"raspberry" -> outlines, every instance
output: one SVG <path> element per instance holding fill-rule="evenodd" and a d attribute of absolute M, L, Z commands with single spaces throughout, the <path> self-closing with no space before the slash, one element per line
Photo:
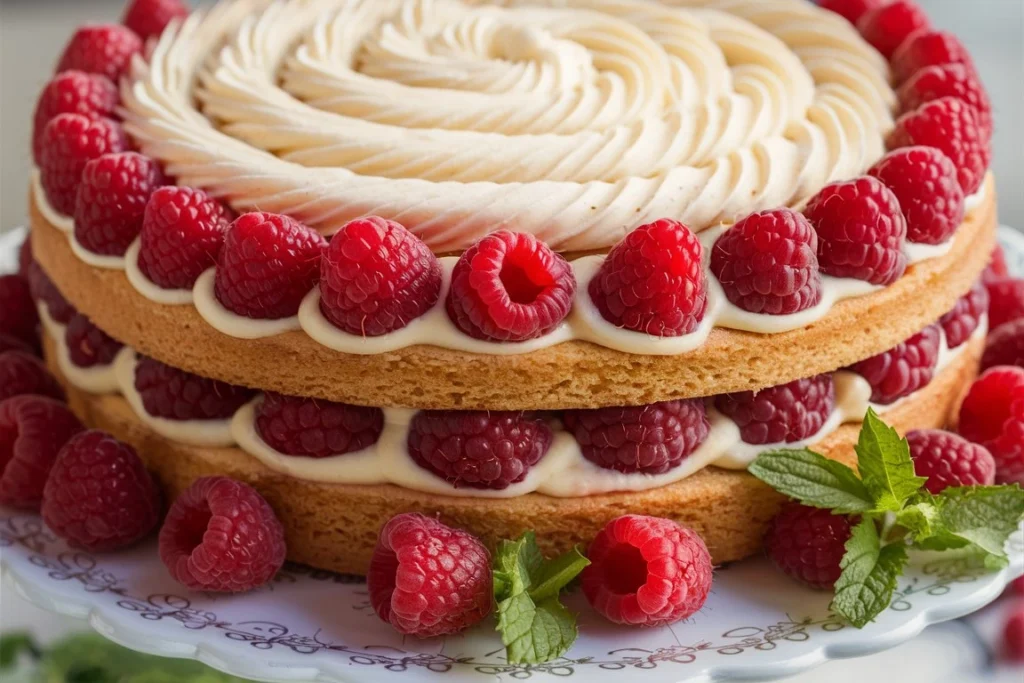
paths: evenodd
<path fill-rule="evenodd" d="M 380 408 L 358 406 L 309 398 L 291 397 L 268 391 L 264 396 L 256 413 L 255 426 L 263 441 L 279 452 L 289 455 L 321 458 L 359 451 L 377 443 L 383 428 L 383 413 Z"/>
<path fill-rule="evenodd" d="M 919 71 L 928 67 L 952 64 L 959 64 L 974 70 L 974 63 L 967 49 L 955 35 L 947 31 L 925 30 L 915 33 L 901 44 L 893 56 L 890 64 L 896 84 L 902 84 Z"/>
<path fill-rule="evenodd" d="M 141 271 L 150 281 L 165 289 L 191 289 L 202 272 L 214 266 L 224 241 L 225 234 L 233 217 L 229 209 L 200 190 L 186 187 L 166 186 L 153 191 L 145 208 L 140 237 L 138 264 Z"/>
<path fill-rule="evenodd" d="M 989 334 L 981 363 L 981 369 L 984 370 L 999 365 L 1016 366 L 1024 368 L 1024 318 L 1018 320 L 1005 323 Z"/>
<path fill-rule="evenodd" d="M 617 407 L 588 410 L 567 410 L 563 415 L 563 421 L 578 443 L 585 458 L 603 468 L 628 473 L 660 474 L 672 470 L 697 449 L 707 438 L 710 428 L 702 400 L 676 400 L 635 407 Z"/>
<path fill-rule="evenodd" d="M 54 463 L 43 492 L 42 517 L 48 527 L 72 546 L 95 552 L 116 550 L 133 544 L 149 535 L 159 522 L 162 505 L 160 490 L 133 448 L 97 429 L 77 434 L 65 444 Z"/>
<path fill-rule="evenodd" d="M 817 237 L 809 222 L 800 214 L 786 208 L 772 211 L 754 213 L 735 224 L 717 240 L 712 250 L 711 269 L 731 302 L 746 311 L 775 315 L 795 313 L 817 305 L 822 295 L 822 286 L 817 258 Z"/>
<path fill-rule="evenodd" d="M 743 442 L 751 444 L 778 444 L 802 441 L 817 434 L 831 415 L 835 405 L 835 385 L 831 374 L 823 374 L 810 378 L 802 379 L 756 392 L 749 391 L 718 396 L 715 400 L 715 407 L 739 426 Z"/>
<path fill-rule="evenodd" d="M 582 589 L 592 607 L 610 621 L 617 624 L 648 627 L 665 626 L 688 618 L 703 607 L 712 585 L 712 565 L 710 555 L 702 539 L 696 532 L 667 519 L 636 515 L 625 515 L 609 522 L 591 543 L 587 554 L 591 564 L 582 573 Z"/>
<path fill-rule="evenodd" d="M 877 404 L 888 405 L 918 390 L 928 384 L 933 377 L 938 358 L 940 342 L 940 327 L 934 323 L 904 342 L 887 351 L 852 365 L 849 369 L 865 378 L 872 387 L 871 401 Z"/>
<path fill-rule="evenodd" d="M 38 510 L 42 502 L 44 485 L 51 468 L 61 448 L 73 436 L 84 429 L 82 424 L 65 405 L 52 399 L 38 396 L 22 395 L 0 402 L 0 503 L 24 509 Z"/>
<path fill-rule="evenodd" d="M 31 355 L 36 355 L 37 351 L 32 345 L 18 338 L 0 333 L 0 354 L 10 351 L 19 351 Z"/>
<path fill-rule="evenodd" d="M 996 465 L 996 483 L 1024 483 L 1024 369 L 1018 367 L 996 366 L 986 371 L 971 387 L 960 408 L 959 421 L 959 430 L 962 436 L 987 448 L 994 458 Z"/>
<path fill-rule="evenodd" d="M 994 329 L 1008 322 L 1024 318 L 1024 279 L 1006 277 L 995 279 L 987 283 L 987 288 L 990 296 L 989 313 L 990 328 Z"/>
<path fill-rule="evenodd" d="M 906 434 L 916 474 L 927 479 L 925 486 L 930 493 L 937 494 L 947 487 L 954 486 L 991 485 L 994 483 L 996 466 L 993 457 L 984 447 L 970 442 L 952 433 L 940 430 L 915 430 Z"/>
<path fill-rule="evenodd" d="M 772 521 L 764 541 L 766 552 L 774 564 L 788 576 L 814 588 L 825 590 L 831 590 L 841 574 L 840 563 L 845 553 L 845 544 L 851 534 L 851 524 L 847 517 L 833 514 L 829 510 L 809 507 L 796 502 L 789 502 L 784 505 Z"/>
<path fill-rule="evenodd" d="M 892 58 L 898 47 L 914 32 L 931 27 L 925 12 L 912 0 L 896 0 L 875 8 L 867 12 L 858 20 L 857 27 L 864 39 L 874 47 L 887 59 Z"/>
<path fill-rule="evenodd" d="M 50 397 L 61 401 L 65 400 L 64 390 L 49 372 L 41 360 L 30 354 L 18 351 L 6 351 L 0 355 L 0 401 L 16 396 L 29 394 Z"/>
<path fill-rule="evenodd" d="M 122 256 L 141 231 L 146 206 L 152 193 L 166 181 L 156 162 L 136 152 L 124 152 L 104 155 L 89 162 L 83 170 L 76 197 L 75 212 L 75 237 L 81 246 L 95 254 Z"/>
<path fill-rule="evenodd" d="M 907 225 L 896 196 L 879 180 L 869 177 L 861 177 L 853 180 L 831 184 L 822 189 L 809 203 L 803 213 L 816 231 L 819 242 L 817 255 L 821 272 L 838 277 L 847 277 L 862 280 L 878 285 L 888 285 L 899 279 L 905 271 L 908 262 L 903 247 L 907 232 Z"/>
<path fill-rule="evenodd" d="M 116 118 L 115 110 L 119 102 L 119 94 L 115 85 L 105 76 L 72 70 L 61 73 L 54 77 L 42 91 L 34 113 L 33 142 L 33 157 L 37 164 L 41 161 L 43 148 L 43 133 L 47 123 L 61 113 L 75 113 L 83 115 L 90 119 L 109 118 Z"/>
<path fill-rule="evenodd" d="M 1005 659 L 1011 662 L 1024 663 L 1024 603 L 1018 602 L 1004 625 L 1002 648 Z"/>
<path fill-rule="evenodd" d="M 927 67 L 919 71 L 899 89 L 898 94 L 902 111 L 913 111 L 925 103 L 947 96 L 959 99 L 974 108 L 982 138 L 987 141 L 991 139 L 993 130 L 992 109 L 989 97 L 972 67 L 959 64 L 949 64 Z"/>
<path fill-rule="evenodd" d="M 241 316 L 258 319 L 280 319 L 296 315 L 303 298 L 315 286 L 318 279 L 320 260 L 327 242 L 320 234 L 286 216 L 256 212 L 242 215 L 228 229 L 216 270 L 215 293 L 218 300 L 228 309 Z"/>
<path fill-rule="evenodd" d="M 972 107 L 961 100 L 953 97 L 942 97 L 925 104 L 916 110 L 903 115 L 897 122 L 887 141 L 890 149 L 919 145 L 935 147 L 950 158 L 957 170 L 958 181 L 965 195 L 971 195 L 981 187 L 991 159 L 991 148 L 980 127 L 977 114 Z"/>
<path fill-rule="evenodd" d="M 74 215 L 77 192 L 83 171 L 88 162 L 105 154 L 120 152 L 127 148 L 127 142 L 120 124 L 107 118 L 91 119 L 81 114 L 60 114 L 51 120 L 43 130 L 39 163 L 40 182 L 49 203 L 55 211 L 68 216 Z"/>
<path fill-rule="evenodd" d="M 397 222 L 373 216 L 351 221 L 332 237 L 321 262 L 320 273 L 321 311 L 332 324 L 350 334 L 369 337 L 381 336 L 402 328 L 431 309 L 439 298 L 442 282 L 441 263 L 423 242 Z"/>
<path fill-rule="evenodd" d="M 126 8 L 122 18 L 122 23 L 130 29 L 143 40 L 160 35 L 172 20 L 187 17 L 189 13 L 188 7 L 183 0 L 134 0 Z"/>
<path fill-rule="evenodd" d="M 543 336 L 557 327 L 569 313 L 577 286 L 572 270 L 565 260 L 532 235 L 500 230 L 480 240 L 465 252 L 455 266 L 446 305 L 449 316 L 462 331 L 474 338 L 516 342 Z"/>
<path fill-rule="evenodd" d="M 703 247 L 689 227 L 670 219 L 664 219 L 636 228 L 612 249 L 589 285 L 589 296 L 603 317 L 616 326 L 658 337 L 680 336 L 695 331 L 704 317 L 707 307 L 707 283 L 703 265 Z"/>
<path fill-rule="evenodd" d="M 552 433 L 544 419 L 529 413 L 510 411 L 421 411 L 413 418 L 408 435 L 409 454 L 418 465 L 447 481 L 454 487 L 499 490 L 521 481 L 527 476 L 529 469 L 543 458 L 551 445 Z"/>
<path fill-rule="evenodd" d="M 819 5 L 821 8 L 829 10 L 840 15 L 852 24 L 856 24 L 864 14 L 884 4 L 887 0 L 820 0 Z"/>
<path fill-rule="evenodd" d="M 454 634 L 481 621 L 491 610 L 493 588 L 489 553 L 480 541 L 465 531 L 451 528 L 434 519 L 413 512 L 394 516 L 382 528 L 372 557 L 367 579 L 367 587 L 372 605 L 377 615 L 400 633 L 424 638 Z"/>
<path fill-rule="evenodd" d="M 924 146 L 912 146 L 898 149 L 889 153 L 868 171 L 869 175 L 877 178 L 895 194 L 907 223 L 907 239 L 913 243 L 940 244 L 948 240 L 960 226 L 965 215 L 964 194 L 959 182 L 956 168 L 951 160 L 937 148 Z"/>
<path fill-rule="evenodd" d="M 1005 254 L 1001 245 L 997 244 L 993 250 L 989 264 L 981 276 L 986 285 L 1000 278 L 1010 276 L 1009 269 L 1006 260 Z"/>
<path fill-rule="evenodd" d="M 967 341 L 978 327 L 983 316 L 987 313 L 989 306 L 989 298 L 988 291 L 979 280 L 969 292 L 958 300 L 953 309 L 939 319 L 939 323 L 945 333 L 948 348 L 952 349 L 960 346 Z"/>
<path fill-rule="evenodd" d="M 62 324 L 67 324 L 76 313 L 75 307 L 69 304 L 42 268 L 37 262 L 33 262 L 29 268 L 28 280 L 32 297 L 37 301 L 42 301 L 46 306 L 47 312 L 52 319 Z"/>
<path fill-rule="evenodd" d="M 147 357 L 140 357 L 135 370 L 135 388 L 140 395 L 146 412 L 151 416 L 180 421 L 193 420 L 222 420 L 231 418 L 238 409 L 252 398 L 255 392 L 249 389 L 198 376 L 162 363 Z"/>
<path fill-rule="evenodd" d="M 103 75 L 115 83 L 128 71 L 133 55 L 141 52 L 143 47 L 142 40 L 128 28 L 114 24 L 86 24 L 79 28 L 72 37 L 65 49 L 59 61 L 56 72 L 74 70 Z"/>
<path fill-rule="evenodd" d="M 122 344 L 109 336 L 102 330 L 96 326 L 84 315 L 76 314 L 71 320 L 65 331 L 65 340 L 69 353 L 71 361 L 76 367 L 87 368 L 97 366 L 109 366 L 122 348 Z"/>
<path fill-rule="evenodd" d="M 14 274 L 0 276 L 0 329 L 5 333 L 16 337 L 30 344 L 34 344 L 37 338 L 38 313 L 31 294 L 29 283 L 24 277 Z"/>

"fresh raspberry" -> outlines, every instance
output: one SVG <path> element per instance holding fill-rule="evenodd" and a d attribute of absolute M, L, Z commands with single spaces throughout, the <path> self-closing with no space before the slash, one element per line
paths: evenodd
<path fill-rule="evenodd" d="M 19 275 L 11 274 L 0 276 L 0 329 L 5 333 L 16 337 L 30 344 L 34 344 L 37 338 L 38 313 L 30 291 L 29 281 Z"/>
<path fill-rule="evenodd" d="M 952 349 L 960 346 L 967 341 L 978 327 L 983 316 L 988 312 L 989 304 L 989 298 L 988 291 L 979 280 L 969 292 L 958 300 L 953 309 L 939 319 L 939 323 L 945 333 L 948 348 Z"/>
<path fill-rule="evenodd" d="M 49 372 L 43 362 L 33 355 L 18 351 L 6 351 L 0 355 L 0 401 L 16 396 L 29 394 L 50 397 L 61 401 L 65 400 L 64 390 Z"/>
<path fill-rule="evenodd" d="M 931 30 L 923 30 L 915 33 L 901 44 L 894 54 L 890 64 L 896 84 L 902 84 L 919 71 L 928 67 L 952 64 L 959 64 L 974 70 L 973 59 L 965 46 L 955 35 L 947 31 Z"/>
<path fill-rule="evenodd" d="M 63 215 L 72 216 L 75 211 L 76 196 L 83 171 L 88 162 L 105 154 L 124 151 L 128 145 L 120 124 L 107 118 L 92 119 L 81 114 L 60 114 L 51 120 L 43 130 L 39 163 L 40 181 L 46 197 L 52 208 Z"/>
<path fill-rule="evenodd" d="M 139 269 L 150 281 L 165 289 L 191 289 L 202 272 L 215 265 L 233 214 L 220 202 L 211 198 L 201 190 L 185 187 L 164 186 L 153 192 L 146 205 L 141 229 L 138 262 Z"/>
<path fill-rule="evenodd" d="M 628 473 L 660 474 L 672 470 L 697 449 L 707 438 L 710 428 L 703 402 L 699 399 L 670 401 L 635 407 L 617 407 L 586 410 L 566 410 L 563 415 L 565 426 L 574 436 L 585 458 L 603 468 Z"/>
<path fill-rule="evenodd" d="M 603 317 L 616 326 L 658 337 L 680 336 L 695 331 L 704 317 L 707 307 L 707 283 L 703 263 L 703 247 L 691 230 L 681 223 L 670 219 L 662 219 L 635 229 L 612 249 L 589 285 L 589 296 Z"/>
<path fill-rule="evenodd" d="M 37 349 L 28 343 L 18 338 L 6 334 L 0 333 L 0 354 L 10 351 L 19 351 L 31 355 L 37 355 Z"/>
<path fill-rule="evenodd" d="M 904 342 L 887 351 L 852 365 L 849 369 L 865 378 L 872 387 L 871 401 L 877 404 L 888 405 L 918 390 L 928 384 L 933 378 L 938 358 L 940 343 L 940 327 L 934 323 Z"/>
<path fill-rule="evenodd" d="M 982 139 L 991 140 L 993 129 L 992 108 L 990 99 L 973 68 L 959 63 L 928 67 L 919 71 L 899 89 L 898 94 L 902 111 L 913 111 L 927 102 L 948 96 L 962 100 L 975 109 Z"/>
<path fill-rule="evenodd" d="M 1004 658 L 1008 661 L 1016 663 L 1024 663 L 1024 602 L 1018 602 L 1011 613 L 1003 628 L 1002 651 Z"/>
<path fill-rule="evenodd" d="M 256 319 L 280 319 L 296 315 L 303 298 L 318 283 L 320 259 L 327 242 L 320 234 L 286 216 L 267 213 L 255 212 L 242 215 L 228 229 L 216 268 L 215 295 L 224 306 L 238 315 Z"/>
<path fill-rule="evenodd" d="M 76 309 L 66 300 L 56 286 L 37 262 L 33 262 L 29 269 L 28 281 L 33 299 L 44 303 L 49 316 L 54 320 L 62 324 L 67 324 L 76 313 Z"/>
<path fill-rule="evenodd" d="M 960 408 L 959 421 L 959 430 L 962 436 L 987 448 L 996 461 L 996 483 L 1016 483 L 1024 485 L 1024 369 L 1018 367 L 996 366 L 986 371 L 971 387 Z"/>
<path fill-rule="evenodd" d="M 513 411 L 421 411 L 413 418 L 408 435 L 409 454 L 418 465 L 445 480 L 455 487 L 500 490 L 523 480 L 531 468 L 545 456 L 552 442 L 552 432 L 543 418 L 532 414 Z"/>
<path fill-rule="evenodd" d="M 895 194 L 907 223 L 907 240 L 914 243 L 941 244 L 948 240 L 960 226 L 965 216 L 964 193 L 960 186 L 956 168 L 951 160 L 937 148 L 924 146 L 912 146 L 897 149 L 889 153 L 868 171 L 869 175 L 877 178 Z"/>
<path fill-rule="evenodd" d="M 115 110 L 119 102 L 119 94 L 115 85 L 105 76 L 72 70 L 61 73 L 54 77 L 42 91 L 34 113 L 33 142 L 33 157 L 38 165 L 42 157 L 44 128 L 51 120 L 62 113 L 77 113 L 91 119 L 106 118 L 116 118 Z"/>
<path fill-rule="evenodd" d="M 994 329 L 988 336 L 980 368 L 983 370 L 1000 365 L 1024 367 L 1024 317 L 1015 321 L 1007 322 Z"/>
<path fill-rule="evenodd" d="M 42 502 L 43 492 L 47 477 L 59 451 L 68 440 L 83 429 L 82 424 L 64 404 L 46 397 L 22 395 L 0 402 L 0 503 L 24 509 L 38 510 Z"/>
<path fill-rule="evenodd" d="M 937 494 L 947 487 L 954 486 L 993 485 L 995 479 L 996 465 L 992 456 L 984 447 L 970 442 L 955 434 L 940 430 L 914 430 L 906 434 L 916 474 L 927 479 L 925 486 L 931 493 Z"/>
<path fill-rule="evenodd" d="M 990 296 L 989 313 L 990 328 L 995 329 L 1007 322 L 1013 321 L 1024 318 L 1024 279 L 1006 277 L 993 280 L 987 283 L 987 288 Z"/>
<path fill-rule="evenodd" d="M 831 415 L 835 405 L 835 385 L 831 374 L 823 374 L 810 378 L 802 379 L 756 392 L 749 391 L 718 396 L 715 400 L 715 407 L 739 426 L 743 442 L 751 444 L 778 444 L 802 441 L 817 434 Z"/>
<path fill-rule="evenodd" d="M 101 431 L 92 430 L 77 434 L 64 445 L 54 463 L 43 492 L 42 517 L 48 527 L 72 546 L 95 552 L 111 551 L 131 545 L 148 536 L 158 525 L 162 508 L 162 498 L 158 486 L 132 447 Z"/>
<path fill-rule="evenodd" d="M 130 29 L 144 41 L 151 37 L 160 35 L 172 20 L 188 17 L 189 9 L 184 0 L 134 0 L 126 8 L 122 18 L 122 23 Z"/>
<path fill-rule="evenodd" d="M 286 547 L 283 528 L 273 509 L 257 491 L 245 483 L 225 477 L 205 477 L 197 480 L 177 498 L 167 514 L 159 534 L 159 555 L 173 578 L 188 588 L 195 590 L 235 593 L 251 590 L 266 584 L 275 576 L 285 561 Z"/>
<path fill-rule="evenodd" d="M 982 279 L 986 285 L 1001 278 L 1008 277 L 1010 274 L 1004 251 L 1001 245 L 997 244 L 993 250 L 990 261 L 982 275 Z"/>
<path fill-rule="evenodd" d="M 1012 594 L 1020 596 L 1024 596 L 1024 575 L 1016 579 L 1010 583 L 1007 590 Z"/>
<path fill-rule="evenodd" d="M 576 289 L 573 271 L 564 259 L 532 235 L 499 230 L 469 247 L 456 264 L 446 305 L 449 316 L 462 331 L 475 338 L 515 342 L 540 337 L 556 328 L 569 313 Z"/>
<path fill-rule="evenodd" d="M 413 513 L 404 513 L 394 517 L 382 527 L 372 558 L 367 578 L 367 587 L 372 605 L 378 616 L 400 633 L 424 638 L 454 634 L 481 621 L 491 610 L 493 589 L 489 553 L 479 540 L 465 531 L 451 528 L 434 519 Z"/>
<path fill-rule="evenodd" d="M 136 152 L 124 152 L 104 155 L 89 162 L 84 168 L 76 196 L 75 215 L 75 236 L 80 245 L 93 253 L 122 256 L 140 233 L 147 204 L 154 191 L 166 182 L 162 172 L 156 162 Z"/>
<path fill-rule="evenodd" d="M 874 47 L 887 59 L 892 58 L 898 47 L 913 33 L 931 27 L 926 13 L 912 0 L 896 0 L 875 8 L 867 12 L 858 20 L 857 27 L 863 38 Z"/>
<path fill-rule="evenodd" d="M 309 398 L 293 397 L 267 391 L 256 413 L 255 427 L 263 441 L 280 453 L 288 455 L 321 458 L 359 451 L 376 443 L 382 431 L 384 421 L 383 412 L 379 408 L 358 406 Z"/>
<path fill-rule="evenodd" d="M 743 310 L 773 315 L 791 314 L 813 307 L 822 299 L 822 285 L 816 253 L 818 241 L 814 229 L 802 214 L 786 209 L 754 213 L 735 224 L 717 240 L 712 250 L 711 270 L 721 284 L 728 299 Z"/>
<path fill-rule="evenodd" d="M 907 258 L 903 251 L 907 230 L 907 225 L 897 197 L 879 180 L 867 176 L 828 185 L 812 198 L 803 213 L 816 231 L 819 242 L 817 255 L 822 273 L 840 277 L 848 277 L 866 281 L 876 285 L 888 285 L 899 279 L 906 270 Z"/>
<path fill-rule="evenodd" d="M 971 195 L 981 187 L 991 160 L 991 149 L 988 141 L 984 136 L 976 113 L 972 107 L 961 100 L 953 97 L 942 97 L 925 104 L 916 110 L 903 115 L 897 122 L 887 141 L 890 149 L 919 145 L 935 147 L 950 158 L 957 170 L 959 183 L 965 195 Z"/>
<path fill-rule="evenodd" d="M 633 626 L 654 627 L 669 625 L 690 617 L 704 606 L 712 584 L 712 560 L 703 540 L 697 533 L 668 519 L 637 515 L 625 515 L 609 522 L 591 543 L 587 554 L 591 564 L 583 570 L 581 580 L 583 592 L 593 608 L 613 623 Z"/>
<path fill-rule="evenodd" d="M 110 365 L 124 345 L 109 336 L 102 330 L 96 326 L 84 315 L 76 314 L 69 323 L 65 331 L 65 340 L 69 353 L 71 362 L 77 367 L 86 368 L 97 366 L 105 367 Z"/>
<path fill-rule="evenodd" d="M 320 307 L 323 314 L 333 325 L 350 334 L 368 337 L 381 336 L 402 328 L 431 309 L 439 299 L 442 282 L 441 264 L 427 246 L 399 223 L 374 216 L 348 222 L 331 240 L 320 265 Z"/>
<path fill-rule="evenodd" d="M 820 0 L 819 5 L 821 8 L 829 10 L 840 15 L 852 24 L 856 24 L 862 16 L 868 12 L 884 4 L 887 0 Z"/>
<path fill-rule="evenodd" d="M 116 24 L 86 24 L 79 28 L 72 37 L 65 49 L 59 61 L 56 72 L 74 70 L 103 75 L 115 83 L 128 71 L 133 55 L 141 53 L 143 46 L 142 40 L 130 29 Z"/>
<path fill-rule="evenodd" d="M 140 357 L 135 370 L 135 388 L 140 395 L 146 412 L 151 416 L 180 421 L 193 420 L 222 420 L 231 418 L 238 409 L 252 398 L 255 392 L 249 389 L 192 374 L 147 357 Z"/>
<path fill-rule="evenodd" d="M 784 505 L 772 521 L 764 539 L 765 549 L 770 559 L 779 569 L 792 578 L 817 589 L 831 590 L 841 574 L 840 563 L 845 553 L 845 545 L 851 534 L 851 524 L 846 516 L 832 514 L 829 510 L 809 507 L 796 502 L 789 502 Z"/>

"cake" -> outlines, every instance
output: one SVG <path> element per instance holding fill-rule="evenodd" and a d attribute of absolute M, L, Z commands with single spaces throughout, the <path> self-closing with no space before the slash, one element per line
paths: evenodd
<path fill-rule="evenodd" d="M 806 446 L 837 460 L 851 461 L 860 421 L 871 407 L 900 431 L 943 426 L 976 373 L 987 322 L 976 284 L 995 246 L 995 181 L 988 172 L 991 111 L 968 56 L 953 36 L 921 24 L 904 27 L 861 26 L 803 0 L 226 0 L 137 39 L 110 38 L 103 76 L 68 75 L 76 84 L 47 86 L 37 114 L 36 163 L 29 194 L 34 290 L 46 334 L 45 358 L 84 421 L 132 444 L 172 498 L 201 476 L 227 475 L 249 483 L 268 500 L 284 526 L 289 559 L 334 571 L 365 574 L 380 526 L 401 511 L 435 515 L 494 544 L 532 528 L 545 552 L 588 543 L 608 520 L 631 511 L 674 519 L 698 531 L 718 564 L 753 555 L 783 498 L 743 470 L 761 451 Z M 79 31 L 60 67 L 89 71 L 91 54 Z M 89 95 L 63 108 L 46 99 L 60 87 Z"/>

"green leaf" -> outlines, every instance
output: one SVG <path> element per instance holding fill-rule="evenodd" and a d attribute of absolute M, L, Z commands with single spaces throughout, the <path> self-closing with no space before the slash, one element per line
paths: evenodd
<path fill-rule="evenodd" d="M 783 494 L 814 507 L 829 509 L 841 514 L 865 512 L 874 508 L 874 500 L 852 469 L 839 462 L 828 459 L 807 449 L 784 449 L 761 453 L 748 468 L 748 472 Z"/>
<path fill-rule="evenodd" d="M 862 481 L 874 500 L 874 510 L 898 512 L 907 500 L 920 490 L 926 479 L 916 476 L 907 441 L 901 438 L 897 432 L 882 421 L 870 407 L 864 420 L 855 449 L 858 456 L 858 468 Z"/>
<path fill-rule="evenodd" d="M 40 653 L 38 647 L 30 634 L 22 631 L 0 635 L 0 670 L 5 670 L 15 665 L 20 656 L 24 653 L 38 659 Z"/>
<path fill-rule="evenodd" d="M 1018 485 L 952 487 L 944 490 L 935 498 L 937 513 L 931 537 L 922 540 L 921 546 L 928 549 L 946 549 L 972 546 L 986 554 L 986 565 L 998 568 L 1006 565 L 1005 545 L 1008 538 L 1019 526 L 1024 517 L 1024 493 Z"/>
<path fill-rule="evenodd" d="M 897 580 L 909 558 L 904 544 L 898 543 L 882 546 L 874 520 L 869 518 L 863 520 L 854 528 L 846 545 L 846 553 L 841 563 L 842 572 L 835 586 L 835 595 L 831 608 L 857 628 L 863 627 L 889 606 L 897 584 Z"/>
<path fill-rule="evenodd" d="M 529 592 L 532 598 L 537 602 L 541 602 L 553 597 L 557 597 L 560 591 L 566 586 L 590 564 L 589 560 L 576 548 L 552 560 L 544 563 L 533 576 L 532 585 Z"/>

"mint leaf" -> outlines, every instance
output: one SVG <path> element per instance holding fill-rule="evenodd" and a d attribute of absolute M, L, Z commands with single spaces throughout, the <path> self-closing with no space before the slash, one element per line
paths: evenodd
<path fill-rule="evenodd" d="M 814 507 L 829 509 L 841 514 L 865 512 L 874 509 L 874 500 L 853 470 L 840 462 L 834 461 L 807 449 L 785 449 L 765 452 L 759 455 L 749 467 L 748 472 L 783 494 Z"/>
<path fill-rule="evenodd" d="M 873 498 L 875 510 L 898 512 L 909 498 L 919 491 L 927 479 L 916 476 L 907 441 L 901 438 L 897 432 L 882 421 L 870 407 L 864 420 L 855 449 L 858 456 L 858 469 L 863 483 Z"/>
<path fill-rule="evenodd" d="M 854 528 L 846 545 L 846 553 L 841 563 L 842 573 L 835 586 L 835 595 L 831 608 L 857 628 L 863 627 L 889 606 L 897 584 L 897 577 L 901 575 L 908 558 L 906 547 L 901 542 L 882 546 L 874 519 L 868 518 L 863 520 Z"/>
<path fill-rule="evenodd" d="M 532 577 L 533 584 L 530 590 L 531 597 L 536 601 L 541 602 L 553 597 L 557 597 L 562 588 L 566 587 L 590 562 L 578 549 L 574 549 L 550 561 L 546 561 Z"/>
<path fill-rule="evenodd" d="M 15 665 L 21 654 L 26 653 L 37 659 L 40 655 L 38 647 L 30 634 L 22 631 L 0 635 L 0 671 L 8 669 Z"/>
<path fill-rule="evenodd" d="M 922 548 L 938 550 L 967 547 L 972 547 L 985 555 L 986 567 L 1000 568 L 1006 565 L 1005 545 L 1009 536 L 1017 530 L 1024 517 L 1024 493 L 1018 485 L 952 487 L 944 490 L 934 498 L 937 512 L 931 536 L 921 540 L 919 544 Z"/>

